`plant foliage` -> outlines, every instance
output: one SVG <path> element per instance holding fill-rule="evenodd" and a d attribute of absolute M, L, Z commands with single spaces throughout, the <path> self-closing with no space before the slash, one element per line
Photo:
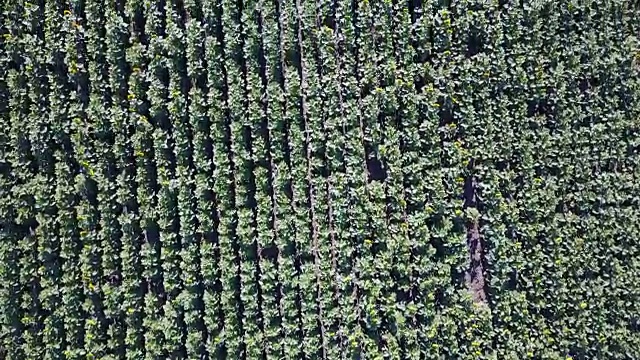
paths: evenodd
<path fill-rule="evenodd" d="M 640 55 L 640 9 L 633 1 L 611 0 L 512 1 L 506 0 L 312 0 L 101 0 L 35 1 L 1 1 L 0 18 L 0 359 L 640 359 Z"/>

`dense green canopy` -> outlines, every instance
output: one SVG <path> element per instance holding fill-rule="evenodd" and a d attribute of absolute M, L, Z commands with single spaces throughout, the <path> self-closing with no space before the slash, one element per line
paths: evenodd
<path fill-rule="evenodd" d="M 496 1 L 492 0 L 69 0 L 5 0 L 0 7 L 0 359 L 515 359 L 640 359 L 640 6 L 625 0 Z"/>

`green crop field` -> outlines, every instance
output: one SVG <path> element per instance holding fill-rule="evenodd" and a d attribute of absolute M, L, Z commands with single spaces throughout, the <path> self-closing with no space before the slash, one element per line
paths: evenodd
<path fill-rule="evenodd" d="M 640 4 L 624 0 L 33 0 L 0 0 L 0 359 L 106 359 L 287 359 L 636 360 L 640 357 Z"/>

